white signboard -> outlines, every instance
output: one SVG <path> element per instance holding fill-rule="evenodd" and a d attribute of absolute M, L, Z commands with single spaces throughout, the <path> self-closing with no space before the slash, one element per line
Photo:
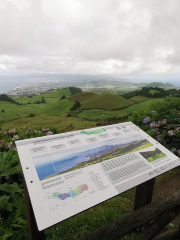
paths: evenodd
<path fill-rule="evenodd" d="M 180 165 L 180 159 L 132 123 L 128 122 L 122 124 L 118 124 L 79 131 L 48 136 L 31 139 L 17 141 L 16 143 L 23 171 L 39 230 L 42 230 L 68 218 L 123 192 L 163 173 L 179 165 Z"/>

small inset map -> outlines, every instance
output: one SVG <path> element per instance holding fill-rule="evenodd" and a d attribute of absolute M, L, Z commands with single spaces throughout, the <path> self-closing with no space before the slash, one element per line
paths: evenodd
<path fill-rule="evenodd" d="M 65 185 L 61 187 L 48 192 L 45 194 L 47 201 L 48 201 L 50 210 L 53 211 L 59 208 L 59 207 L 66 206 L 70 204 L 73 204 L 73 202 L 82 201 L 87 197 L 95 193 L 95 188 L 94 188 L 88 178 L 83 180 L 83 184 L 81 184 L 82 182 L 78 181 L 73 184 L 75 185 Z"/>
<path fill-rule="evenodd" d="M 52 197 L 53 198 L 59 199 L 61 200 L 65 200 L 65 199 L 70 197 L 73 198 L 79 195 L 84 191 L 88 190 L 88 188 L 87 184 L 83 184 L 79 186 L 72 190 L 71 190 L 67 193 L 53 192 Z"/>

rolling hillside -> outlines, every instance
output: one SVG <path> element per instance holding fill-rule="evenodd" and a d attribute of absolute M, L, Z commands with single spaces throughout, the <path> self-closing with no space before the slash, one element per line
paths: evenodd
<path fill-rule="evenodd" d="M 69 112 L 70 108 L 70 106 L 71 108 L 73 104 L 67 99 L 65 99 L 60 101 L 59 101 L 49 106 L 43 110 L 43 113 L 53 115 L 57 115 Z"/>
<path fill-rule="evenodd" d="M 142 102 L 148 100 L 149 98 L 142 96 L 136 96 L 130 99 L 129 100 L 137 103 L 138 102 Z"/>
<path fill-rule="evenodd" d="M 118 109 L 126 107 L 133 104 L 132 103 L 132 102 L 124 98 L 119 95 L 110 93 L 103 93 L 96 97 L 86 100 L 81 103 L 81 108 L 86 109 L 100 109 L 109 110 Z"/>
<path fill-rule="evenodd" d="M 84 93 L 77 94 L 69 98 L 71 102 L 73 102 L 74 103 L 77 99 L 77 101 L 82 102 L 89 99 L 96 97 L 98 97 L 98 94 L 97 94 L 90 92 L 82 92 Z"/>
<path fill-rule="evenodd" d="M 43 94 L 45 98 L 54 98 L 52 97 L 57 98 L 61 98 L 64 94 L 66 97 L 67 98 L 71 96 L 71 92 L 69 88 L 64 88 L 66 89 L 55 90 L 57 91 L 51 91 L 53 92 Z"/>

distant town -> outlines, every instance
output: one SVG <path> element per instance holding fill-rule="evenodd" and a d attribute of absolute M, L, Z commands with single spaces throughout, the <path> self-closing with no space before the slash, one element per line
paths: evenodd
<path fill-rule="evenodd" d="M 148 84 L 146 83 L 139 83 L 129 82 L 124 80 L 118 81 L 103 79 L 98 79 L 97 81 L 90 79 L 89 81 L 87 80 L 83 82 L 82 80 L 75 80 L 77 81 L 71 80 L 66 80 L 49 80 L 44 82 L 33 84 L 25 84 L 19 85 L 11 90 L 4 92 L 6 94 L 10 96 L 14 96 L 37 95 L 47 92 L 60 89 L 65 88 L 72 86 L 78 87 L 82 89 L 82 91 L 89 92 L 99 93 L 108 92 L 119 94 L 123 94 L 134 91 L 142 89 L 142 87 L 159 87 L 165 89 L 163 90 L 176 89 L 180 89 L 179 87 L 176 87 L 169 83 L 156 82 Z"/>

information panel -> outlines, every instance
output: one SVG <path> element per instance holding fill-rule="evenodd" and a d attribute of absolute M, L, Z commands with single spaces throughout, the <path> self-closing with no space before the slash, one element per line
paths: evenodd
<path fill-rule="evenodd" d="M 39 230 L 42 230 L 68 218 L 121 193 L 163 173 L 179 165 L 180 165 L 180 159 L 144 132 L 131 122 L 112 125 L 72 132 L 42 137 L 31 139 L 16 141 L 17 148 L 35 216 Z"/>

